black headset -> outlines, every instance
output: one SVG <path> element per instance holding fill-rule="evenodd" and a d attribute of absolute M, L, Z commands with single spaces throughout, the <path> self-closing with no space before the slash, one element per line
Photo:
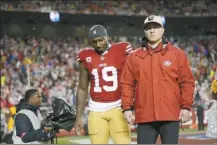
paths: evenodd
<path fill-rule="evenodd" d="M 148 41 L 146 37 L 142 37 L 141 41 L 141 45 L 142 47 L 146 47 Z"/>

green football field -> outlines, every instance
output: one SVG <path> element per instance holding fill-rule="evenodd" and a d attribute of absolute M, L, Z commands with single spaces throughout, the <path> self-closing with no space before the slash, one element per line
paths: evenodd
<path fill-rule="evenodd" d="M 89 136 L 74 136 L 68 137 L 69 136 L 65 137 L 59 137 L 58 140 L 58 144 L 88 144 L 90 139 L 89 140 Z M 188 134 L 195 133 L 201 133 L 205 131 L 200 131 L 200 132 L 196 129 L 184 129 L 184 132 L 181 128 L 180 130 L 180 134 L 186 134 L 190 133 Z M 136 133 L 132 133 L 132 137 L 136 137 Z"/>

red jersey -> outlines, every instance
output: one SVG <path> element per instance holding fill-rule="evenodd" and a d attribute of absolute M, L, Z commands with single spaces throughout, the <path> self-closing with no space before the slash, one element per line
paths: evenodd
<path fill-rule="evenodd" d="M 109 49 L 102 55 L 98 54 L 93 48 L 86 48 L 82 50 L 78 53 L 77 60 L 78 61 L 82 63 L 88 71 L 89 72 L 90 84 L 90 95 L 92 100 L 98 102 L 106 103 L 110 102 L 114 102 L 120 99 L 121 97 L 121 92 L 119 86 L 119 82 L 125 60 L 127 56 L 132 50 L 132 49 L 131 45 L 126 42 L 119 42 L 121 43 L 116 43 L 111 45 Z"/>

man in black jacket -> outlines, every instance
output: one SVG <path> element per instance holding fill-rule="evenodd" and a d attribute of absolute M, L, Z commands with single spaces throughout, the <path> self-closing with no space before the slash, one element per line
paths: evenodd
<path fill-rule="evenodd" d="M 52 128 L 48 127 L 41 127 L 41 123 L 42 119 L 39 108 L 42 102 L 42 97 L 38 90 L 34 89 L 28 89 L 25 94 L 25 98 L 20 100 L 19 104 L 15 107 L 17 107 L 17 113 L 15 116 L 15 127 L 13 131 L 13 137 L 12 135 L 13 143 L 15 144 L 34 143 L 40 143 L 40 141 L 48 141 L 52 136 L 52 134 L 50 132 Z"/>

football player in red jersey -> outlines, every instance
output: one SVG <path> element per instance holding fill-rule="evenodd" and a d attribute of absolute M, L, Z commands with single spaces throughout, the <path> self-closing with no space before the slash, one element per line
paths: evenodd
<path fill-rule="evenodd" d="M 76 119 L 75 128 L 77 135 L 80 135 L 83 126 L 82 121 L 82 117 L 84 110 L 88 92 L 89 84 L 90 82 L 90 97 L 89 102 L 88 125 L 88 131 L 92 144 L 108 144 L 109 138 L 110 136 L 115 144 L 129 144 L 131 141 L 130 128 L 124 118 L 122 110 L 120 109 L 121 103 L 120 99 L 121 95 L 119 84 L 119 80 L 121 75 L 122 69 L 125 59 L 132 50 L 132 48 L 130 44 L 126 42 L 123 42 L 112 44 L 109 43 L 106 29 L 101 25 L 94 25 L 89 31 L 89 39 L 91 44 L 93 48 L 86 48 L 80 51 L 77 58 L 79 65 L 80 72 L 79 79 L 79 83 L 77 91 L 76 100 L 76 105 L 77 115 Z"/>

